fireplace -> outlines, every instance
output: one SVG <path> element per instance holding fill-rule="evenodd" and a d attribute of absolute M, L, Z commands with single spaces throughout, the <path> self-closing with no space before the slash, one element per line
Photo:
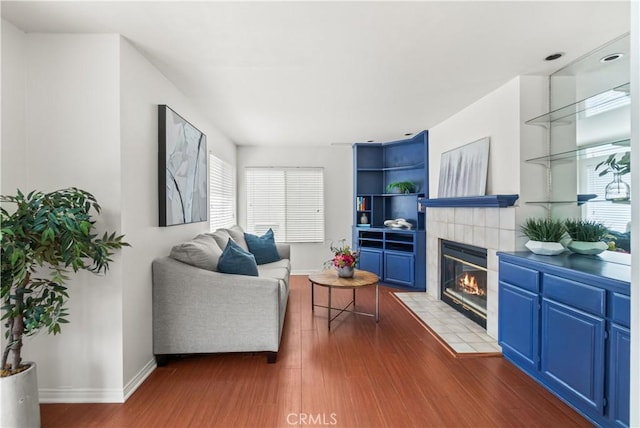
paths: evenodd
<path fill-rule="evenodd" d="M 440 240 L 441 268 L 441 300 L 448 304 L 484 328 L 486 328 L 487 310 L 487 249 L 445 240 Z"/>

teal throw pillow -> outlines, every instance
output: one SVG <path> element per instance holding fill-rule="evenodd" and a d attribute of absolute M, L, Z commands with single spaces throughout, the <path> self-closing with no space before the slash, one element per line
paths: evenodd
<path fill-rule="evenodd" d="M 226 246 L 221 255 L 218 261 L 218 271 L 223 273 L 253 276 L 258 276 L 258 270 L 256 261 L 253 255 L 242 248 L 231 239 L 229 239 Z"/>
<path fill-rule="evenodd" d="M 278 253 L 272 229 L 271 228 L 262 236 L 258 236 L 246 233 L 244 235 L 249 251 L 255 256 L 256 263 L 259 265 L 274 262 L 280 260 L 280 257 Z"/>

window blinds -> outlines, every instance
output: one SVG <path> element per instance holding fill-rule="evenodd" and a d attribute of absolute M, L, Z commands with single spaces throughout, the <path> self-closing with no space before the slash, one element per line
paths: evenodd
<path fill-rule="evenodd" d="M 234 170 L 231 165 L 213 155 L 209 155 L 209 190 L 210 200 L 209 205 L 210 213 L 209 217 L 210 221 L 210 230 L 213 231 L 219 228 L 227 228 L 236 224 L 235 207 L 235 193 Z"/>
<path fill-rule="evenodd" d="M 281 242 L 324 242 L 324 181 L 322 168 L 252 168 L 246 168 L 247 204 L 247 232 L 261 235 L 266 232 L 269 228 L 273 229 L 276 239 Z"/>

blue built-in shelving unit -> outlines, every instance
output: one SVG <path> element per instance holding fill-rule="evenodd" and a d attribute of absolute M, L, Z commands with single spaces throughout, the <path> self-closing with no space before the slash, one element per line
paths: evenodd
<path fill-rule="evenodd" d="M 426 290 L 426 268 L 425 213 L 418 202 L 428 197 L 428 131 L 423 131 L 410 138 L 384 143 L 354 143 L 354 199 L 353 244 L 360 252 L 359 268 L 376 273 L 382 282 L 393 287 L 410 290 Z M 388 184 L 399 181 L 412 181 L 416 186 L 415 191 L 407 194 L 391 193 L 387 190 Z M 384 221 L 398 218 L 404 219 L 412 225 L 411 229 L 384 227 Z M 368 223 L 363 223 L 363 214 Z"/>

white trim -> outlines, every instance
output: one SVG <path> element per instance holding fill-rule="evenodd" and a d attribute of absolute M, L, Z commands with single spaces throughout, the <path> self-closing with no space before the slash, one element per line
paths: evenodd
<path fill-rule="evenodd" d="M 41 388 L 39 392 L 40 403 L 124 403 L 123 391 L 120 389 L 93 389 L 85 388 L 81 389 L 65 388 Z"/>
<path fill-rule="evenodd" d="M 123 390 L 119 389 L 95 389 L 85 388 L 81 389 L 69 388 L 45 388 L 39 389 L 39 399 L 40 403 L 124 403 L 137 389 L 156 368 L 156 362 L 152 358 L 127 384 Z"/>
<path fill-rule="evenodd" d="M 155 359 L 156 358 L 152 358 L 124 387 L 124 401 L 128 400 L 130 397 L 151 374 L 155 370 L 157 366 Z"/>

